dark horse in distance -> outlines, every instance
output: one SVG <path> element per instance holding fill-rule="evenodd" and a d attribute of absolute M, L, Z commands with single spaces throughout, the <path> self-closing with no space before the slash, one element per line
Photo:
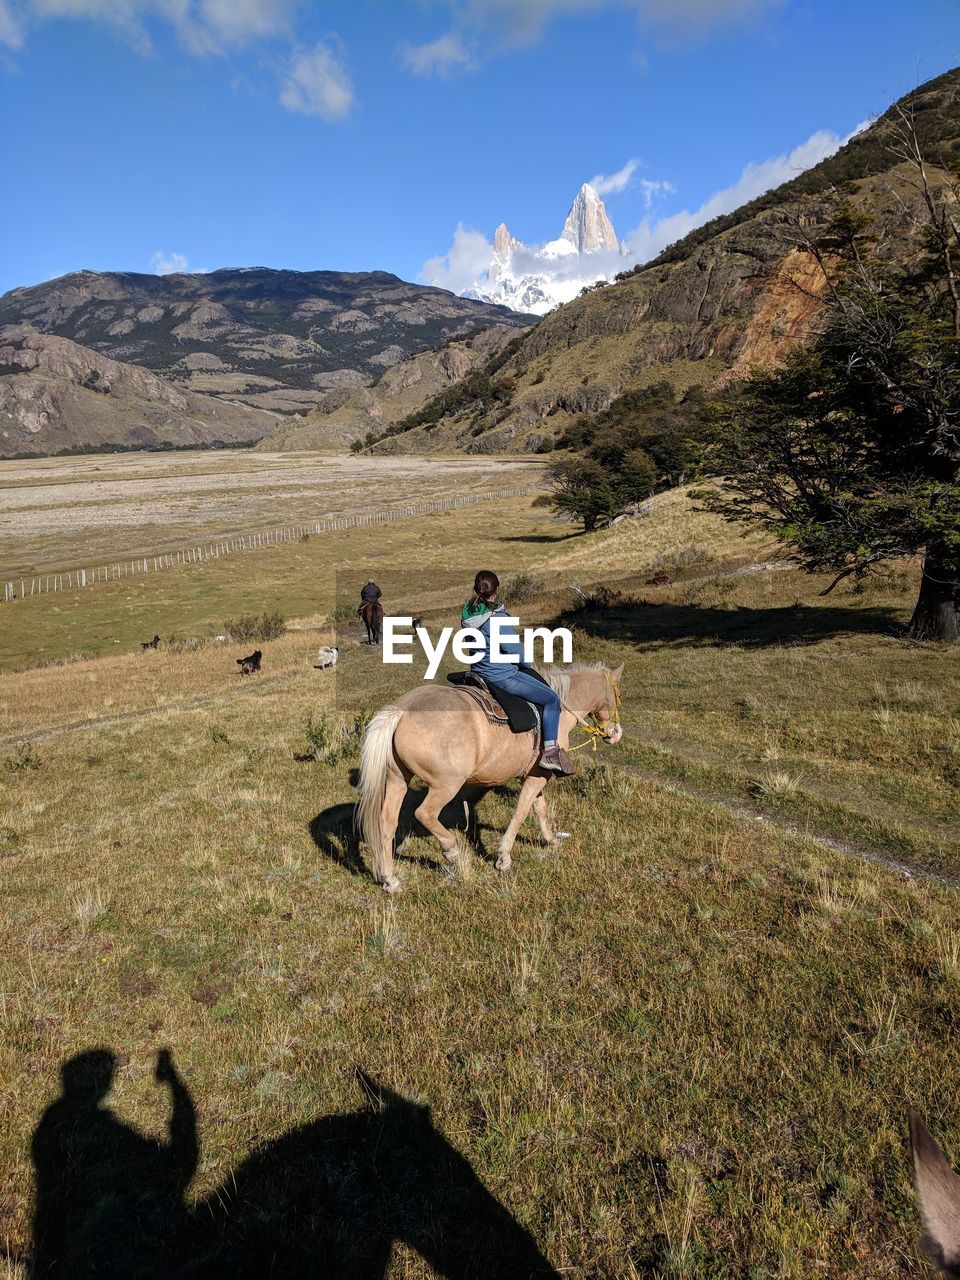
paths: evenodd
<path fill-rule="evenodd" d="M 369 601 L 362 604 L 358 612 L 366 628 L 368 644 L 380 644 L 382 632 L 383 608 L 379 601 Z"/>

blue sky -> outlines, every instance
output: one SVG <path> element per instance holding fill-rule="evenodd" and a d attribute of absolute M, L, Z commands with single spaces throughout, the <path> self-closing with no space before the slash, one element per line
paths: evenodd
<path fill-rule="evenodd" d="M 446 258 L 458 224 L 489 237 L 500 220 L 529 244 L 555 237 L 578 184 L 599 174 L 610 180 L 604 199 L 617 231 L 642 254 L 717 206 L 716 193 L 732 188 L 721 205 L 786 177 L 917 83 L 960 63 L 960 5 L 954 0 L 547 0 L 363 0 L 299 3 L 295 0 L 0 0 L 0 110 L 6 125 L 5 193 L 0 208 L 0 291 L 82 268 L 132 270 L 260 265 L 306 269 L 388 269 L 408 279 L 423 278 L 425 262 L 440 255 L 439 278 L 456 283 L 456 265 Z"/>

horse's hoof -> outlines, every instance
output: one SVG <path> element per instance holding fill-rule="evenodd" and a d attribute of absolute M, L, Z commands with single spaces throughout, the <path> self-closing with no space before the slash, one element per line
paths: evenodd
<path fill-rule="evenodd" d="M 392 876 L 381 884 L 382 889 L 389 894 L 393 895 L 401 891 L 402 886 L 400 880 L 396 876 Z"/>
<path fill-rule="evenodd" d="M 453 865 L 458 865 L 460 857 L 460 849 L 455 847 L 450 850 L 443 850 L 443 854 L 447 862 Z"/>
<path fill-rule="evenodd" d="M 512 858 L 510 854 L 501 854 L 496 858 L 495 867 L 498 871 L 505 872 L 510 870 L 512 866 Z"/>

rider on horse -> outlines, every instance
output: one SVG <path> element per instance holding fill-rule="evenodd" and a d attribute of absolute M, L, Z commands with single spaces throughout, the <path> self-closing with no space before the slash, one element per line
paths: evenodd
<path fill-rule="evenodd" d="M 543 734 L 543 748 L 539 763 L 540 768 L 566 775 L 574 774 L 574 767 L 569 757 L 557 742 L 562 706 L 559 696 L 536 672 L 522 664 L 522 643 L 514 628 L 500 627 L 499 648 L 503 654 L 514 654 L 520 659 L 520 663 L 492 660 L 489 624 L 493 617 L 508 617 L 507 610 L 497 599 L 500 584 L 496 573 L 484 569 L 476 575 L 473 594 L 463 607 L 461 619 L 462 626 L 476 628 L 487 646 L 470 669 L 495 690 L 500 689 L 513 693 L 542 708 Z"/>
<path fill-rule="evenodd" d="M 362 589 L 360 595 L 362 604 L 374 604 L 380 600 L 382 594 L 381 590 L 373 580 L 368 580 L 366 584 Z"/>
<path fill-rule="evenodd" d="M 382 593 L 380 589 L 373 580 L 368 580 L 366 584 L 361 590 L 361 603 L 356 614 L 362 619 L 367 631 L 367 644 L 379 644 L 381 639 L 381 627 L 383 615 L 383 610 L 380 601 Z"/>

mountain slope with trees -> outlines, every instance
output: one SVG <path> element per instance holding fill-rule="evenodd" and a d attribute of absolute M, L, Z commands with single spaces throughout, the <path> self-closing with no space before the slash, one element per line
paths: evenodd
<path fill-rule="evenodd" d="M 494 382 L 471 375 L 477 387 L 458 396 L 443 393 L 453 409 L 432 414 L 430 406 L 395 427 L 375 448 L 386 453 L 456 447 L 470 452 L 549 451 L 579 417 L 606 411 L 621 395 L 667 379 L 680 395 L 695 385 L 711 391 L 748 374 L 754 366 L 775 366 L 797 343 L 807 339 L 822 310 L 823 274 L 808 241 L 829 224 L 840 198 L 871 219 L 890 257 L 904 250 L 925 216 L 908 163 L 891 148 L 891 132 L 904 109 L 910 112 L 930 163 L 930 182 L 938 190 L 950 186 L 950 169 L 960 162 L 960 72 L 954 70 L 918 88 L 821 164 L 740 209 L 693 232 L 650 263 L 625 274 L 611 285 L 596 287 L 542 319 L 517 344 L 508 361 L 496 363 Z"/>

